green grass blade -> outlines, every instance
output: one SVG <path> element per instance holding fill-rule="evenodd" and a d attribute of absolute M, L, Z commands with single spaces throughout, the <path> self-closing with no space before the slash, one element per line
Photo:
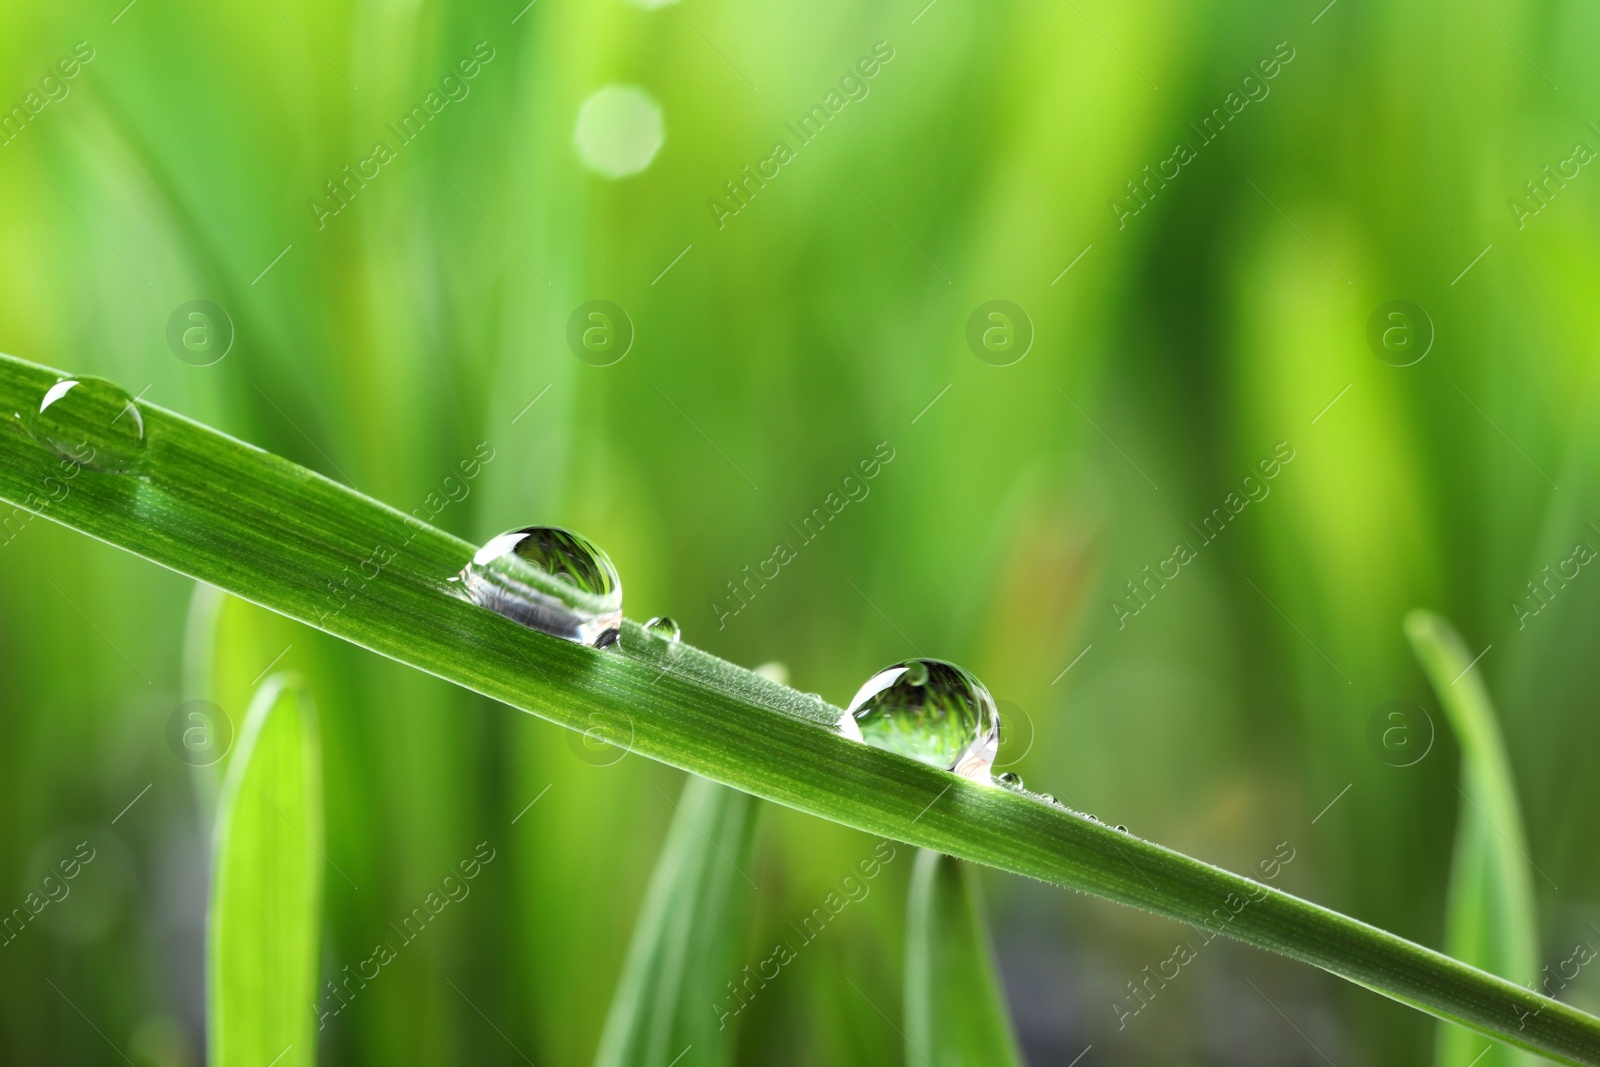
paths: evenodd
<path fill-rule="evenodd" d="M 843 739 L 830 728 L 840 711 L 683 643 L 669 656 L 634 622 L 625 623 L 621 648 L 604 653 L 532 631 L 456 597 L 445 581 L 469 559 L 475 547 L 305 469 L 152 405 L 140 404 L 148 444 L 137 475 L 82 470 L 63 482 L 64 460 L 8 419 L 0 434 L 0 497 L 347 640 L 570 728 L 593 731 L 599 722 L 637 752 L 775 802 L 875 834 L 1102 896 L 1186 923 L 1214 922 L 1234 938 L 1318 966 L 1409 1005 L 1565 1062 L 1600 1066 L 1600 1019 L 1345 916 L 1010 790 L 981 786 L 897 755 Z M 58 372 L 0 356 L 0 412 L 35 411 Z"/>
<path fill-rule="evenodd" d="M 595 1061 L 597 1067 L 720 1067 L 733 1062 L 736 1017 L 743 1001 L 729 991 L 729 982 L 752 981 L 749 997 L 761 981 L 742 974 L 739 954 L 745 945 L 748 912 L 753 889 L 751 855 L 759 803 L 751 796 L 692 775 L 675 806 L 676 812 L 641 909 Z"/>
<path fill-rule="evenodd" d="M 905 1016 L 908 1065 L 925 1064 L 929 1067 L 1020 1067 L 1022 1062 L 996 975 L 976 871 L 961 861 L 927 849 L 918 853 L 911 882 L 907 938 Z"/>
<path fill-rule="evenodd" d="M 245 715 L 260 682 L 270 670 L 293 670 L 287 633 L 294 625 L 279 615 L 264 610 L 205 583 L 195 583 L 186 619 L 181 668 L 183 700 L 210 702 L 205 714 L 221 717 L 214 723 L 215 743 L 222 747 L 212 758 L 196 753 L 194 783 L 205 810 L 213 809 Z"/>
<path fill-rule="evenodd" d="M 1454 957 L 1516 982 L 1531 985 L 1539 970 L 1536 910 L 1527 846 L 1512 772 L 1487 689 L 1467 647 L 1446 620 L 1429 612 L 1413 611 L 1406 619 L 1405 630 L 1444 710 L 1462 753 L 1461 798 L 1446 917 L 1446 948 Z M 1498 1047 L 1485 1054 L 1483 1039 L 1447 1024 L 1440 1029 L 1435 1062 L 1438 1067 L 1519 1067 L 1532 1061 L 1518 1050 Z"/>
<path fill-rule="evenodd" d="M 250 704 L 225 781 L 217 826 L 209 918 L 207 979 L 209 1062 L 217 1067 L 298 1067 L 315 1063 L 316 1039 L 315 1016 L 323 858 L 320 844 L 323 834 L 321 759 L 315 715 L 307 696 L 291 675 L 270 676 Z"/>

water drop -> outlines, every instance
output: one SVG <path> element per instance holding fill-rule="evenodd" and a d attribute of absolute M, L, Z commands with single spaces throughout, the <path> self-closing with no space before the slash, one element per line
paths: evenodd
<path fill-rule="evenodd" d="M 1059 803 L 1053 795 L 1049 794 L 1040 794 L 1040 799 L 1051 805 L 1057 805 Z"/>
<path fill-rule="evenodd" d="M 1123 833 L 1129 833 L 1128 829 L 1125 825 L 1119 824 L 1113 828 L 1117 831 Z"/>
<path fill-rule="evenodd" d="M 825 703 L 825 701 L 821 694 L 812 692 L 808 692 L 803 694 L 808 698 L 818 703 Z"/>
<path fill-rule="evenodd" d="M 644 624 L 644 628 L 653 635 L 663 638 L 670 643 L 677 643 L 681 636 L 681 628 L 671 617 L 659 616 L 651 619 Z"/>
<path fill-rule="evenodd" d="M 1025 787 L 1021 776 L 1013 772 L 1004 772 L 994 777 L 994 781 L 998 784 L 1007 788 L 1020 791 Z"/>
<path fill-rule="evenodd" d="M 116 473 L 134 471 L 144 460 L 146 441 L 143 419 L 136 400 L 118 385 L 104 379 L 86 376 L 59 380 L 43 394 L 37 411 L 28 411 L 20 417 L 31 435 L 64 459 L 94 470 Z"/>
<path fill-rule="evenodd" d="M 556 527 L 535 526 L 509 531 L 488 541 L 458 575 L 470 600 L 530 628 L 582 644 L 605 647 L 616 641 L 622 621 L 622 583 L 608 555 L 581 535 Z"/>
<path fill-rule="evenodd" d="M 839 723 L 842 734 L 978 780 L 987 781 L 999 742 L 1000 724 L 994 700 L 981 682 L 957 665 L 934 659 L 912 659 L 879 671 L 859 689 Z"/>

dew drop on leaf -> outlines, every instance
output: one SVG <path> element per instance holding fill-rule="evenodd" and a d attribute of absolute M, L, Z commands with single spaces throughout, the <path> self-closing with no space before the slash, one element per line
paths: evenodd
<path fill-rule="evenodd" d="M 30 435 L 66 460 L 90 469 L 113 473 L 129 473 L 143 464 L 146 447 L 145 425 L 136 400 L 121 387 L 104 379 L 86 376 L 59 380 L 42 395 L 37 411 L 29 410 L 19 416 Z"/>
<path fill-rule="evenodd" d="M 530 628 L 582 644 L 603 648 L 615 642 L 622 622 L 622 583 L 608 555 L 582 535 L 558 527 L 532 526 L 503 533 L 484 544 L 458 576 L 469 600 Z"/>
<path fill-rule="evenodd" d="M 681 636 L 681 629 L 678 623 L 669 616 L 658 616 L 651 619 L 644 624 L 644 628 L 654 636 L 660 637 L 671 643 L 677 643 Z"/>
<path fill-rule="evenodd" d="M 980 781 L 988 782 L 1000 737 L 1000 722 L 994 699 L 980 681 L 956 665 L 936 659 L 911 659 L 878 672 L 859 689 L 839 723 L 841 734 Z"/>

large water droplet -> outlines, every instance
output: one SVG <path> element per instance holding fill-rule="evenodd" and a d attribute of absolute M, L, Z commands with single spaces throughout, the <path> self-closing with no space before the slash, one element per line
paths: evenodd
<path fill-rule="evenodd" d="M 616 641 L 622 621 L 622 584 L 610 557 L 583 536 L 558 527 L 533 526 L 507 532 L 488 541 L 458 575 L 470 600 L 530 628 L 582 644 L 604 647 Z"/>
<path fill-rule="evenodd" d="M 63 458 L 91 469 L 115 473 L 127 473 L 143 463 L 146 441 L 143 419 L 135 399 L 121 387 L 104 379 L 87 376 L 60 380 L 43 393 L 37 410 L 21 413 L 21 420 L 31 435 Z"/>
<path fill-rule="evenodd" d="M 845 735 L 981 781 L 987 781 L 999 742 L 1000 724 L 994 700 L 981 682 L 957 665 L 934 659 L 912 659 L 878 672 L 863 685 L 852 700 L 838 727 Z"/>
<path fill-rule="evenodd" d="M 644 628 L 653 635 L 663 638 L 670 643 L 677 643 L 681 636 L 681 629 L 678 623 L 670 617 L 661 616 L 652 618 L 644 624 Z"/>

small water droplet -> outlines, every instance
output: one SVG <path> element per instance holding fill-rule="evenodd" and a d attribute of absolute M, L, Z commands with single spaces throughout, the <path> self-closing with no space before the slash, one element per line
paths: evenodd
<path fill-rule="evenodd" d="M 1099 817 L 1091 813 L 1086 813 L 1086 818 L 1091 821 L 1100 822 Z"/>
<path fill-rule="evenodd" d="M 1115 830 L 1122 833 L 1129 833 L 1128 829 L 1125 825 L 1119 824 L 1115 826 Z"/>
<path fill-rule="evenodd" d="M 43 394 L 37 411 L 24 412 L 19 418 L 33 437 L 65 459 L 91 469 L 113 473 L 130 473 L 143 463 L 147 439 L 142 415 L 134 398 L 121 387 L 105 379 L 87 376 L 59 380 Z"/>
<path fill-rule="evenodd" d="M 788 670 L 785 664 L 779 661 L 771 661 L 754 667 L 752 672 L 780 685 L 788 686 Z"/>
<path fill-rule="evenodd" d="M 959 666 L 936 659 L 912 659 L 879 671 L 858 690 L 838 726 L 845 735 L 981 781 L 987 781 L 999 742 L 1000 723 L 994 700 L 982 683 Z"/>
<path fill-rule="evenodd" d="M 808 692 L 803 694 L 808 698 L 819 703 L 826 703 L 823 697 L 820 693 Z"/>
<path fill-rule="evenodd" d="M 670 643 L 677 643 L 681 636 L 681 628 L 671 617 L 661 616 L 652 618 L 644 624 L 644 628 L 653 635 L 664 638 Z"/>
<path fill-rule="evenodd" d="M 1025 787 L 1021 776 L 1013 772 L 1004 772 L 994 777 L 994 781 L 998 784 L 1007 788 L 1020 791 Z"/>
<path fill-rule="evenodd" d="M 469 599 L 527 627 L 569 640 L 603 649 L 617 640 L 622 620 L 622 583 L 608 555 L 583 536 L 557 527 L 533 526 L 510 531 L 487 541 L 458 576 Z"/>
<path fill-rule="evenodd" d="M 1054 796 L 1050 794 L 1040 794 L 1040 799 L 1051 805 L 1058 805 L 1058 802 Z"/>

